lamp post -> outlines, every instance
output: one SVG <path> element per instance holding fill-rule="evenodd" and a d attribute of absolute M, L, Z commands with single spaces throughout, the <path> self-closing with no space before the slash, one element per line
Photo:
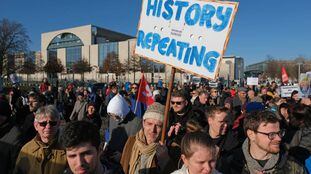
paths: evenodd
<path fill-rule="evenodd" d="M 230 78 L 231 70 L 231 66 L 232 62 L 230 61 L 225 61 L 225 62 L 228 66 L 227 80 L 227 82 L 228 88 L 230 85 Z"/>
<path fill-rule="evenodd" d="M 301 67 L 300 66 L 304 63 L 299 63 L 301 62 L 297 63 L 298 67 L 298 76 L 297 80 L 298 78 L 298 84 L 300 80 L 300 72 L 301 68 L 300 70 Z"/>

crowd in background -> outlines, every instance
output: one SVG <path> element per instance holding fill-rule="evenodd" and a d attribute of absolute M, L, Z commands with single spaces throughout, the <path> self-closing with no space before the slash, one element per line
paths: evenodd
<path fill-rule="evenodd" d="M 112 82 L 101 87 L 92 85 L 82 86 L 77 86 L 72 83 L 55 88 L 45 78 L 38 88 L 34 88 L 29 91 L 20 91 L 18 84 L 14 84 L 8 93 L 0 93 L 0 173 L 124 173 L 128 174 L 153 173 L 195 174 L 200 173 L 222 173 L 226 174 L 245 173 L 306 173 L 311 172 L 311 98 L 300 98 L 298 91 L 293 91 L 291 97 L 285 98 L 280 97 L 280 88 L 274 81 L 268 84 L 255 86 L 241 85 L 224 86 L 221 82 L 217 87 L 209 87 L 208 83 L 196 85 L 190 83 L 174 86 L 170 101 L 170 108 L 164 142 L 160 141 L 164 121 L 164 112 L 168 91 L 167 87 L 163 84 L 150 85 L 154 103 L 149 106 L 137 100 L 139 84 Z"/>

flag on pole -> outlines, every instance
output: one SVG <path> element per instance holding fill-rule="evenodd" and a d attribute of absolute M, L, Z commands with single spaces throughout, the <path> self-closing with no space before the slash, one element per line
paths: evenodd
<path fill-rule="evenodd" d="M 147 81 L 145 78 L 143 73 L 142 72 L 142 76 L 141 78 L 137 96 L 137 101 L 138 101 L 147 105 L 148 106 L 155 102 L 154 101 L 152 93 Z"/>
<path fill-rule="evenodd" d="M 281 69 L 282 75 L 282 82 L 284 83 L 288 83 L 288 77 L 285 67 L 282 67 L 282 71 Z"/>

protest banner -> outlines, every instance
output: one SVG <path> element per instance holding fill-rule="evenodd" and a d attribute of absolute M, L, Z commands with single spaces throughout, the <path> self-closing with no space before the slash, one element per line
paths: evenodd
<path fill-rule="evenodd" d="M 139 24 L 138 25 L 137 40 L 135 50 L 135 55 L 149 59 L 155 62 L 163 63 L 172 66 L 169 86 L 166 104 L 161 141 L 164 142 L 167 124 L 171 93 L 173 86 L 176 68 L 190 73 L 194 75 L 210 79 L 216 79 L 219 69 L 219 64 L 226 49 L 234 19 L 238 6 L 237 2 L 214 1 L 184 0 L 143 0 Z"/>
<path fill-rule="evenodd" d="M 257 86 L 258 84 L 258 77 L 247 77 L 247 85 L 253 85 Z"/>
<path fill-rule="evenodd" d="M 295 90 L 299 92 L 300 90 L 298 85 L 294 85 L 296 86 L 281 86 L 281 97 L 291 97 L 291 93 Z"/>
<path fill-rule="evenodd" d="M 204 1 L 194 0 L 190 1 L 184 0 L 144 0 L 142 4 L 142 8 L 138 27 L 137 40 L 135 51 L 136 55 L 161 63 L 170 65 L 174 67 L 198 76 L 210 79 L 215 79 L 218 74 L 219 64 L 226 48 L 234 19 L 238 6 L 238 2 L 212 1 Z"/>

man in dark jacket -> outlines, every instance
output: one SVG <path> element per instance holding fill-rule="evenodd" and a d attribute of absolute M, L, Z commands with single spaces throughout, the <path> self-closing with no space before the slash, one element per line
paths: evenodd
<path fill-rule="evenodd" d="M 122 173 L 122 169 L 114 170 L 105 162 L 101 160 L 100 139 L 100 135 L 97 127 L 93 124 L 89 122 L 85 121 L 78 121 L 74 122 L 71 122 L 66 125 L 64 129 L 64 132 L 62 136 L 62 142 L 66 149 L 67 160 L 69 167 L 63 172 L 66 174 L 91 173 L 102 174 L 115 174 Z"/>
<path fill-rule="evenodd" d="M 267 173 L 298 174 L 302 174 L 306 173 L 304 167 L 297 162 L 291 157 L 282 151 L 280 147 L 281 139 L 285 133 L 280 127 L 279 121 L 275 114 L 269 111 L 260 111 L 262 112 L 255 113 L 246 117 L 244 121 L 244 128 L 247 138 L 244 142 L 241 149 L 236 150 L 231 156 L 227 158 L 227 163 L 223 169 L 222 173 L 231 174 L 248 174 Z"/>
<path fill-rule="evenodd" d="M 22 142 L 20 137 L 21 133 L 18 128 L 18 127 L 14 126 L 13 121 L 11 115 L 11 110 L 8 102 L 2 99 L 0 99 L 0 150 L 0 169 L 1 173 L 12 173 L 14 168 L 16 159 L 20 149 L 22 145 Z"/>
<path fill-rule="evenodd" d="M 239 144 L 238 143 L 237 138 L 229 127 L 228 122 L 228 111 L 226 108 L 222 107 L 212 107 L 207 111 L 205 113 L 206 120 L 208 124 L 207 131 L 208 136 L 215 145 L 219 148 L 217 165 L 216 167 L 217 169 L 222 168 L 223 163 L 222 160 L 226 159 L 226 158 L 233 149 L 237 148 Z"/>
<path fill-rule="evenodd" d="M 207 91 L 205 90 L 201 90 L 203 91 L 200 91 L 198 96 L 194 101 L 193 108 L 200 110 L 203 112 L 204 112 L 208 109 L 209 105 L 209 95 Z"/>

